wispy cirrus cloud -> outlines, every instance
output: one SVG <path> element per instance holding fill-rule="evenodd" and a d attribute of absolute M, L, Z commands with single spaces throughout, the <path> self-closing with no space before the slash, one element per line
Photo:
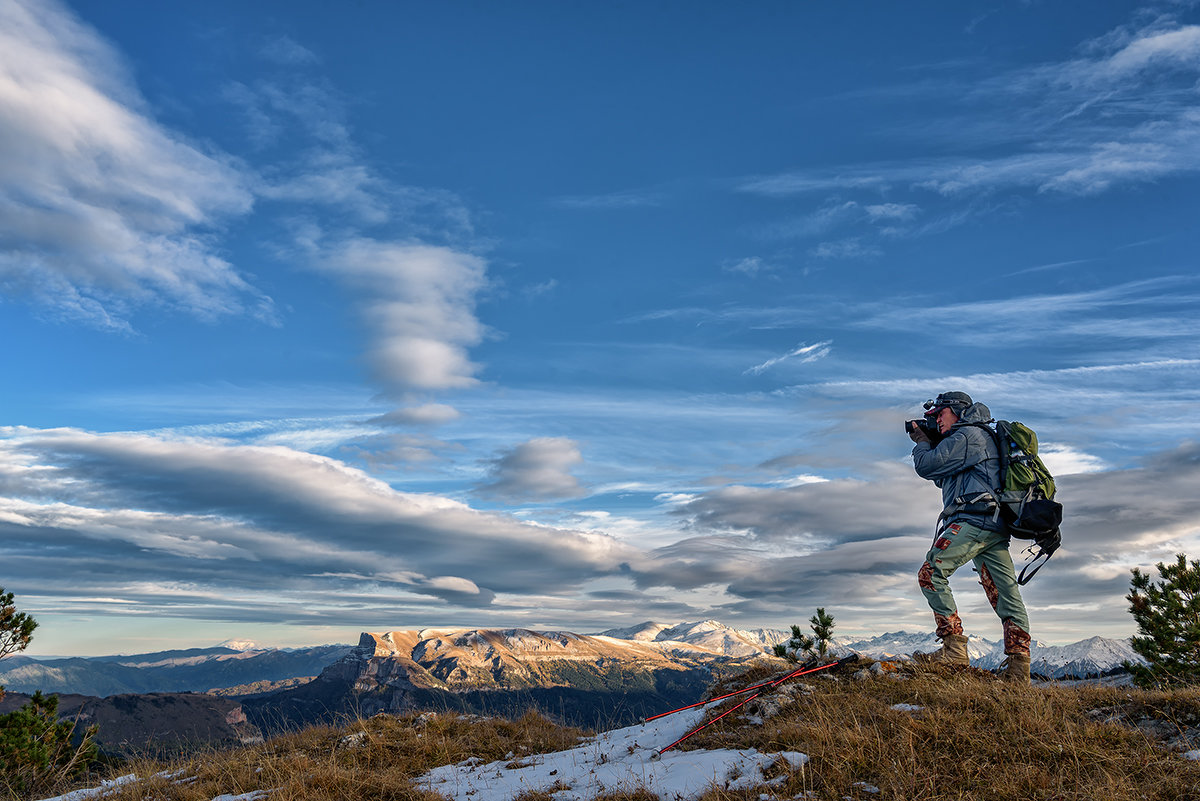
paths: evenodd
<path fill-rule="evenodd" d="M 587 210 L 585 209 L 604 210 L 652 207 L 661 206 L 666 200 L 666 195 L 660 191 L 644 190 L 629 190 L 593 195 L 576 195 L 559 197 L 553 200 L 554 205 L 565 208 Z"/>
<path fill-rule="evenodd" d="M 1200 305 L 1200 294 L 1196 293 L 1197 280 L 1189 276 L 1171 276 L 1147 280 L 1128 282 L 1095 289 L 1054 293 L 1033 293 L 1007 298 L 988 299 L 939 305 L 939 313 L 946 319 L 968 319 L 972 321 L 971 329 L 958 331 L 955 337 L 961 342 L 991 342 L 1002 333 L 1006 341 L 1037 341 L 1051 336 L 1059 340 L 1071 337 L 1131 340 L 1181 341 L 1196 344 L 1197 332 L 1186 326 L 1178 326 L 1170 321 Z M 937 328 L 940 323 L 931 321 L 925 309 L 907 309 L 892 306 L 871 311 L 864 309 L 854 326 L 899 331 L 918 331 Z"/>
<path fill-rule="evenodd" d="M 887 331 L 928 338 L 944 330 L 945 319 L 970 320 L 972 325 L 955 328 L 955 341 L 965 344 L 990 344 L 997 341 L 1016 342 L 1087 340 L 1097 348 L 1108 342 L 1117 353 L 1130 342 L 1171 344 L 1187 355 L 1200 346 L 1200 336 L 1194 328 L 1177 324 L 1180 315 L 1190 316 L 1200 304 L 1196 278 L 1186 275 L 1176 275 L 1080 290 L 1055 292 L 1039 291 L 1039 284 L 1030 284 L 1028 292 L 1005 297 L 988 297 L 960 302 L 938 302 L 938 315 L 929 315 L 930 299 L 917 296 L 905 302 L 806 297 L 794 304 L 695 306 L 655 310 L 624 321 L 628 323 L 666 319 L 695 321 L 702 324 L 767 329 L 819 327 L 820 331 L 855 330 Z"/>
<path fill-rule="evenodd" d="M 232 158 L 210 151 L 155 122 L 117 54 L 93 31 L 57 3 L 10 0 L 0 5 L 0 242 L 0 282 L 9 293 L 26 296 L 64 316 L 103 328 L 129 329 L 129 313 L 140 305 L 164 305 L 205 318 L 249 312 L 273 320 L 272 302 L 223 257 L 208 235 L 227 220 L 249 213 L 254 203 L 250 177 Z"/>
<path fill-rule="evenodd" d="M 262 57 L 277 64 L 290 67 L 316 64 L 320 62 L 320 58 L 311 50 L 303 46 L 287 35 L 277 35 L 264 42 L 259 51 Z"/>
<path fill-rule="evenodd" d="M 277 203 L 285 218 L 278 250 L 332 278 L 348 289 L 366 332 L 365 360 L 385 396 L 408 405 L 384 417 L 389 425 L 427 425 L 448 422 L 459 416 L 450 406 L 429 402 L 430 393 L 476 386 L 478 366 L 468 353 L 488 332 L 474 312 L 478 296 L 488 285 L 486 260 L 469 249 L 473 228 L 468 209 L 454 193 L 432 188 L 403 185 L 380 175 L 364 156 L 348 120 L 342 95 L 324 79 L 303 70 L 317 62 L 300 43 L 285 38 L 264 52 L 264 58 L 289 68 L 250 84 L 232 83 L 226 87 L 225 99 L 244 111 L 250 140 L 271 151 L 272 161 L 260 167 L 253 190 L 262 198 Z"/>
<path fill-rule="evenodd" d="M 771 272 L 775 269 L 761 257 L 754 256 L 731 261 L 722 265 L 722 271 L 754 277 Z"/>
<path fill-rule="evenodd" d="M 854 237 L 846 239 L 821 243 L 809 251 L 809 255 L 815 258 L 825 260 L 858 260 L 875 258 L 880 256 L 884 253 L 880 247 L 863 241 L 860 237 Z"/>
<path fill-rule="evenodd" d="M 827 195 L 818 211 L 763 227 L 779 236 L 814 237 L 852 228 L 862 221 L 849 211 L 860 205 L 871 214 L 871 223 L 892 222 L 888 235 L 919 236 L 942 231 L 995 210 L 980 199 L 997 194 L 1088 196 L 1200 170 L 1200 26 L 1182 24 L 1172 16 L 1161 16 L 1142 26 L 1126 25 L 1080 45 L 1078 57 L 969 81 L 961 77 L 879 90 L 891 94 L 904 91 L 943 100 L 947 113 L 906 126 L 898 122 L 896 134 L 933 145 L 927 152 L 899 161 L 867 162 L 795 170 L 745 178 L 738 187 L 741 192 L 782 199 Z M 925 221 L 915 226 L 918 206 Z"/>
<path fill-rule="evenodd" d="M 919 215 L 920 209 L 917 205 L 910 203 L 883 203 L 879 204 L 868 204 L 864 208 L 871 221 L 900 221 L 904 222 L 911 221 Z"/>
<path fill-rule="evenodd" d="M 746 370 L 745 374 L 759 375 L 784 361 L 793 360 L 801 364 L 815 362 L 828 356 L 832 351 L 832 340 L 826 340 L 812 344 L 801 343 L 794 349 L 785 354 L 767 360 Z"/>

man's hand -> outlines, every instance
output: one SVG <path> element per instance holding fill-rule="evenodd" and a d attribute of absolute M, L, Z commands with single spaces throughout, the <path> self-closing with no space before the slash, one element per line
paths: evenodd
<path fill-rule="evenodd" d="M 931 441 L 926 432 L 920 427 L 915 425 L 910 427 L 908 432 L 911 440 L 915 443 L 919 443 L 923 442 L 931 444 Z"/>

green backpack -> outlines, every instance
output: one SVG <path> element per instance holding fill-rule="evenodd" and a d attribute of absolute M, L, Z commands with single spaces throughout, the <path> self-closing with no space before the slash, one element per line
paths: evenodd
<path fill-rule="evenodd" d="M 1039 549 L 1038 558 L 1044 556 L 1047 560 L 1061 544 L 1060 527 L 1062 520 L 1062 505 L 1054 500 L 1056 489 L 1053 477 L 1038 455 L 1038 441 L 1036 433 L 1023 423 L 999 420 L 993 433 L 999 451 L 1001 480 L 997 498 L 1001 518 L 1006 522 L 1011 536 L 1033 540 Z M 1022 569 L 1020 583 L 1024 584 L 1044 563 L 1044 559 L 1027 577 Z"/>

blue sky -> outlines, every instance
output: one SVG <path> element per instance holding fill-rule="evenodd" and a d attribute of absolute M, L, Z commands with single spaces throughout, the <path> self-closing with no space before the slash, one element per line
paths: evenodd
<path fill-rule="evenodd" d="M 276 646 L 355 641 L 359 631 L 454 625 L 600 630 L 652 619 L 784 628 L 824 605 L 846 635 L 932 628 L 915 580 L 939 506 L 939 491 L 913 475 L 901 423 L 937 392 L 956 388 L 1037 429 L 1067 509 L 1063 549 L 1025 591 L 1035 636 L 1051 644 L 1134 632 L 1125 601 L 1130 569 L 1200 551 L 1200 350 L 1197 197 L 1200 181 L 1200 11 L 1194 3 L 1053 2 L 872 5 L 765 3 L 173 3 L 0 0 L 0 318 L 6 391 L 0 401 L 0 581 L 41 623 L 31 654 L 99 654 L 207 644 L 236 637 Z M 967 628 L 995 640 L 1001 629 L 967 570 L 954 583 Z"/>

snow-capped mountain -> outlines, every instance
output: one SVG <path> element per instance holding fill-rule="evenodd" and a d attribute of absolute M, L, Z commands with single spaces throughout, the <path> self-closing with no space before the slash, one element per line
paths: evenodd
<path fill-rule="evenodd" d="M 706 620 L 701 622 L 672 624 L 653 622 L 647 622 L 628 628 L 606 630 L 594 636 L 637 642 L 660 643 L 669 650 L 680 652 L 697 651 L 730 657 L 748 657 L 771 651 L 774 645 L 787 640 L 791 634 L 779 630 L 761 629 L 745 630 L 732 628 L 714 620 Z"/>
<path fill-rule="evenodd" d="M 690 650 L 724 654 L 730 657 L 746 657 L 758 652 L 772 653 L 774 644 L 790 640 L 790 632 L 768 629 L 745 630 L 731 628 L 712 619 L 695 623 L 676 623 L 648 622 L 626 628 L 609 630 L 597 635 L 616 639 L 659 644 L 680 655 Z M 1051 678 L 1076 678 L 1100 675 L 1121 668 L 1125 661 L 1142 662 L 1127 640 L 1093 637 L 1070 645 L 1052 646 L 1035 640 L 1031 645 L 1032 671 Z M 940 642 L 933 632 L 914 633 L 899 630 L 864 639 L 833 637 L 833 654 L 840 655 L 853 652 L 879 660 L 907 659 L 915 652 L 931 652 L 940 648 Z M 967 649 L 973 665 L 985 669 L 995 669 L 1005 660 L 1002 643 L 970 635 Z"/>
<path fill-rule="evenodd" d="M 914 652 L 931 652 L 939 649 L 942 645 L 933 632 L 911 633 L 902 631 L 883 634 L 872 638 L 856 640 L 845 638 L 835 638 L 834 643 L 839 652 L 851 651 L 880 660 L 908 659 Z M 996 649 L 998 644 L 980 637 L 969 635 L 968 654 L 974 662 L 988 656 Z"/>
<path fill-rule="evenodd" d="M 1100 637 L 1094 637 L 1065 646 L 1051 646 L 1035 642 L 1031 648 L 1031 672 L 1052 678 L 1081 678 L 1101 675 L 1122 667 L 1125 662 L 1144 663 L 1144 659 L 1133 650 L 1128 640 L 1118 640 Z M 975 662 L 976 666 L 986 669 L 998 667 L 1005 657 L 1002 646 L 998 645 L 992 652 Z"/>

